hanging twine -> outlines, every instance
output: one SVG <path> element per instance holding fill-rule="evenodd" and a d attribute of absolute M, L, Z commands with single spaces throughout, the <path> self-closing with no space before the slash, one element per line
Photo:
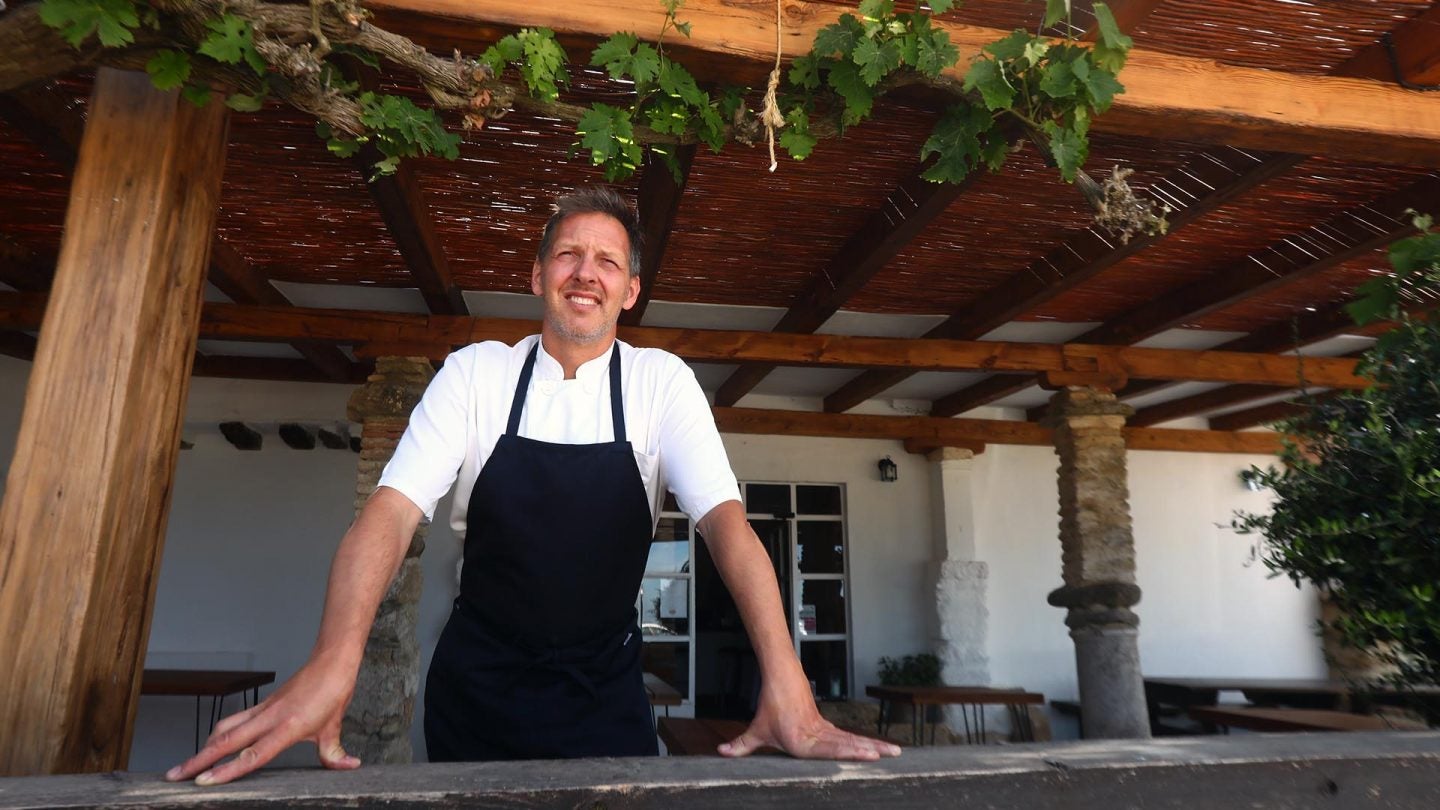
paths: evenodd
<path fill-rule="evenodd" d="M 764 99 L 761 120 L 765 127 L 770 160 L 769 171 L 774 172 L 778 165 L 775 153 L 775 131 L 785 125 L 784 117 L 780 113 L 776 96 L 781 74 L 782 36 L 782 23 L 781 0 L 776 0 L 776 53 L 775 64 L 770 74 Z"/>

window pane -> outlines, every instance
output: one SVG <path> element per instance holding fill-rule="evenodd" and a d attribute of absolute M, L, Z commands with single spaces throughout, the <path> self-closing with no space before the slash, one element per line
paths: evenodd
<path fill-rule="evenodd" d="M 798 485 L 796 490 L 797 510 L 798 514 L 823 515 L 841 515 L 841 491 L 839 486 Z"/>
<path fill-rule="evenodd" d="M 820 634 L 841 634 L 846 633 L 844 583 L 839 580 L 801 580 L 798 587 L 799 615 L 798 633 L 801 637 Z"/>
<path fill-rule="evenodd" d="M 786 485 L 762 484 L 746 484 L 746 512 L 752 514 L 769 514 L 789 517 L 793 513 L 790 495 L 790 487 Z"/>
<path fill-rule="evenodd" d="M 646 568 L 647 572 L 658 573 L 683 573 L 689 571 L 689 521 L 682 518 L 661 518 L 658 523 L 655 538 L 650 547 Z"/>
<path fill-rule="evenodd" d="M 637 604 L 642 634 L 657 637 L 689 634 L 689 606 L 688 599 L 689 581 L 682 579 L 660 578 L 648 578 L 643 580 Z"/>
<path fill-rule="evenodd" d="M 683 700 L 689 698 L 689 644 L 684 642 L 664 642 L 651 640 L 644 644 L 642 650 L 642 667 L 645 672 L 653 675 L 679 692 Z"/>
<path fill-rule="evenodd" d="M 845 700 L 849 693 L 846 641 L 811 641 L 801 643 L 800 654 L 802 666 L 811 683 L 814 694 L 819 700 Z"/>
<path fill-rule="evenodd" d="M 843 527 L 839 521 L 797 521 L 797 546 L 799 570 L 803 573 L 827 573 L 836 574 L 843 573 Z"/>

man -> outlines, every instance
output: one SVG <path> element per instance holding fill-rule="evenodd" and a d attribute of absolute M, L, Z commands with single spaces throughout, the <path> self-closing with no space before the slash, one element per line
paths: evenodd
<path fill-rule="evenodd" d="M 460 596 L 437 646 L 427 680 L 425 731 L 431 761 L 654 754 L 655 741 L 642 679 L 634 606 L 660 502 L 668 488 L 699 528 L 746 624 L 764 678 L 756 716 L 744 734 L 719 748 L 725 756 L 743 756 L 768 743 L 799 757 L 866 759 L 898 755 L 898 747 L 840 731 L 820 717 L 789 637 L 773 569 L 748 523 L 707 403 L 687 366 L 665 351 L 632 348 L 616 340 L 619 314 L 637 301 L 641 233 L 632 210 L 614 191 L 593 188 L 558 200 L 532 269 L 532 291 L 545 300 L 542 332 L 511 347 L 491 341 L 453 353 L 428 389 L 377 489 L 341 542 L 332 566 L 319 636 L 308 662 L 267 700 L 220 722 L 203 750 L 166 776 L 217 785 L 248 773 L 298 741 L 313 741 L 326 768 L 354 768 L 361 764 L 340 747 L 339 731 L 376 609 L 420 521 L 455 483 L 455 526 L 465 537 Z"/>

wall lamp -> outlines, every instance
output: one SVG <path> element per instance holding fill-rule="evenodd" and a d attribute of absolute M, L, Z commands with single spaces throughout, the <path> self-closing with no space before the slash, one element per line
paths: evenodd
<path fill-rule="evenodd" d="M 879 471 L 880 480 L 884 482 L 893 482 L 897 480 L 898 476 L 898 466 L 888 455 L 877 462 L 877 466 Z"/>

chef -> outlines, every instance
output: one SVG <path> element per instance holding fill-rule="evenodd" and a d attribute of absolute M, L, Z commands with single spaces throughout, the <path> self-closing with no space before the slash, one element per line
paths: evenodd
<path fill-rule="evenodd" d="M 668 352 L 633 347 L 616 340 L 618 317 L 639 298 L 641 235 L 635 214 L 617 193 L 597 186 L 560 198 L 545 228 L 532 270 L 531 290 L 545 302 L 542 332 L 510 347 L 497 342 L 478 343 L 452 354 L 429 386 L 376 490 L 342 540 L 331 569 L 320 633 L 307 663 L 267 699 L 218 723 L 202 751 L 167 773 L 167 779 L 219 785 L 252 771 L 298 741 L 313 741 L 324 766 L 346 770 L 361 764 L 340 745 L 340 728 L 375 613 L 417 527 L 453 485 L 456 493 L 452 524 L 464 541 L 460 594 L 435 650 L 427 678 L 424 725 L 430 761 L 654 755 L 656 743 L 641 667 L 641 641 L 634 608 L 660 504 L 668 490 L 695 523 L 742 615 L 762 672 L 757 713 L 745 733 L 718 748 L 723 756 L 743 756 L 766 744 L 800 757 L 868 760 L 900 753 L 896 746 L 840 731 L 820 717 L 788 633 L 773 567 L 749 525 L 708 404 L 689 368 Z"/>

